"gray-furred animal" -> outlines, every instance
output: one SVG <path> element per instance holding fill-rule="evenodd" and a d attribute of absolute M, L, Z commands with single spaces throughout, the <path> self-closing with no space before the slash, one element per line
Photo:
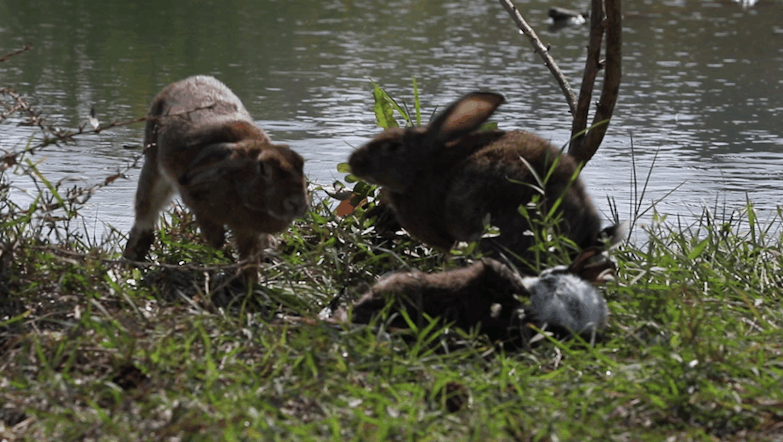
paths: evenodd
<path fill-rule="evenodd" d="M 500 237 L 482 240 L 481 247 L 484 252 L 507 249 L 525 259 L 532 258 L 528 251 L 534 240 L 529 234 L 530 224 L 518 211 L 519 206 L 529 203 L 540 191 L 536 177 L 547 177 L 543 190 L 545 211 L 561 198 L 558 210 L 563 217 L 559 226 L 562 233 L 583 249 L 596 243 L 600 228 L 600 218 L 577 173 L 578 165 L 572 157 L 562 153 L 547 140 L 528 132 L 495 130 L 476 132 L 504 100 L 501 95 L 489 92 L 473 92 L 459 99 L 434 118 L 428 126 L 387 129 L 351 154 L 349 161 L 351 173 L 367 181 L 382 186 L 401 225 L 416 238 L 432 246 L 445 250 L 450 250 L 456 241 L 477 241 L 484 233 L 486 216 L 490 214 L 490 224 L 500 227 Z"/>
<path fill-rule="evenodd" d="M 530 296 L 530 306 L 527 310 L 529 320 L 546 329 L 592 336 L 595 332 L 606 327 L 609 313 L 605 299 L 591 283 L 595 282 L 602 283 L 614 272 L 614 264 L 604 257 L 595 263 L 588 262 L 595 257 L 600 257 L 602 250 L 598 247 L 590 247 L 579 254 L 569 266 L 558 266 L 544 270 L 538 277 L 524 277 L 522 281 Z M 618 239 L 614 236 L 608 238 L 610 243 Z M 622 226 L 615 226 L 612 230 L 622 230 Z M 617 235 L 622 235 L 622 231 L 618 231 Z"/>
<path fill-rule="evenodd" d="M 579 334 L 604 328 L 607 323 L 608 310 L 605 300 L 592 285 L 573 274 L 551 274 L 538 277 L 529 287 L 531 306 L 530 310 L 535 321 L 545 327 L 549 326 L 558 327 Z"/>
<path fill-rule="evenodd" d="M 154 229 L 159 213 L 175 191 L 180 194 L 186 206 L 192 211 L 203 234 L 212 247 L 221 248 L 225 241 L 225 225 L 233 231 L 240 259 L 258 256 L 268 240 L 267 234 L 282 231 L 296 218 L 304 214 L 309 205 L 303 168 L 303 158 L 284 144 L 273 144 L 265 132 L 255 124 L 239 98 L 223 83 L 210 76 L 193 76 L 166 86 L 153 100 L 148 114 L 144 136 L 145 162 L 140 175 L 135 200 L 135 219 L 123 257 L 132 260 L 144 260 L 154 239 Z M 248 269 L 246 275 L 255 276 L 256 269 Z"/>

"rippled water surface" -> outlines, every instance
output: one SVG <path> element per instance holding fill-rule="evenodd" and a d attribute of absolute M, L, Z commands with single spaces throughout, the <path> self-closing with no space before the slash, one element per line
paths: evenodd
<path fill-rule="evenodd" d="M 13 86 L 58 126 L 73 127 L 86 120 L 92 105 L 103 122 L 143 117 L 152 98 L 165 84 L 196 73 L 213 74 L 231 87 L 274 140 L 288 143 L 305 157 L 307 175 L 323 184 L 342 178 L 334 166 L 375 133 L 370 80 L 376 81 L 395 97 L 411 102 L 411 77 L 417 77 L 425 114 L 466 92 L 480 88 L 502 92 L 508 101 L 494 117 L 504 129 L 525 128 L 563 145 L 567 140 L 571 119 L 560 90 L 497 1 L 355 1 L 163 2 L 154 10 L 148 3 L 108 0 L 97 5 L 83 0 L 59 3 L 31 0 L 24 2 L 0 2 L 0 55 L 31 42 L 35 50 L 0 64 L 0 86 Z M 747 198 L 768 213 L 783 201 L 783 1 L 760 0 L 749 9 L 731 1 L 647 1 L 624 3 L 623 85 L 607 138 L 582 175 L 599 206 L 608 213 L 607 196 L 616 200 L 622 213 L 628 214 L 632 198 L 632 144 L 641 186 L 656 153 L 657 158 L 642 206 L 655 205 L 662 214 L 689 216 L 717 203 L 731 210 L 743 207 Z M 49 148 L 34 158 L 50 179 L 70 178 L 88 184 L 100 182 L 138 154 L 142 130 L 139 124 L 80 138 L 75 145 Z M 550 30 L 546 11 L 552 3 L 536 0 L 516 3 L 540 35 L 576 89 L 580 80 L 588 27 Z M 132 222 L 132 205 L 138 169 L 134 169 L 127 178 L 99 191 L 89 203 L 97 231 L 106 223 L 126 231 Z M 7 150 L 23 148 L 33 131 L 12 120 L 0 125 L 0 148 Z M 30 183 L 14 176 L 14 197 L 22 201 Z"/>

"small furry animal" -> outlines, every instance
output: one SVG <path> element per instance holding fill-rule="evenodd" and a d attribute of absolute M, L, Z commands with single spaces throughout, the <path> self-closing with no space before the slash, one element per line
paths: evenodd
<path fill-rule="evenodd" d="M 527 317 L 542 328 L 559 332 L 567 332 L 590 336 L 607 326 L 609 311 L 605 300 L 592 284 L 604 282 L 607 275 L 614 272 L 614 263 L 605 259 L 596 263 L 588 264 L 590 259 L 601 254 L 601 248 L 591 247 L 584 251 L 568 266 L 559 266 L 543 271 L 539 277 L 523 277 L 523 283 L 530 294 L 530 306 Z"/>
<path fill-rule="evenodd" d="M 352 320 L 357 323 L 367 323 L 393 299 L 392 311 L 406 310 L 412 320 L 421 327 L 424 313 L 433 318 L 440 318 L 466 331 L 481 324 L 481 331 L 492 340 L 507 340 L 511 327 L 519 326 L 518 315 L 520 304 L 515 295 L 524 296 L 528 294 L 521 278 L 505 265 L 491 258 L 482 258 L 469 266 L 442 272 L 428 274 L 417 270 L 393 273 L 381 279 L 353 305 Z M 392 320 L 390 325 L 402 328 L 408 327 L 406 321 L 398 316 Z M 344 311 L 342 319 L 348 319 Z"/>
<path fill-rule="evenodd" d="M 484 232 L 486 216 L 490 214 L 490 224 L 500 228 L 500 237 L 483 239 L 480 245 L 483 252 L 508 250 L 527 261 L 532 257 L 528 251 L 534 240 L 528 233 L 532 226 L 519 212 L 519 207 L 530 202 L 536 194 L 543 193 L 546 211 L 560 198 L 558 211 L 562 216 L 560 231 L 583 249 L 596 243 L 600 227 L 600 218 L 577 174 L 578 166 L 575 160 L 539 136 L 521 130 L 509 131 L 495 130 L 476 132 L 504 100 L 503 96 L 489 92 L 473 92 L 459 99 L 434 118 L 427 127 L 389 128 L 352 153 L 349 159 L 351 172 L 362 179 L 382 187 L 401 225 L 416 238 L 432 246 L 449 251 L 456 241 L 477 241 Z M 542 190 L 536 177 L 546 180 Z"/>
<path fill-rule="evenodd" d="M 267 234 L 282 231 L 296 218 L 304 214 L 309 205 L 303 168 L 303 158 L 284 144 L 273 144 L 265 132 L 255 124 L 239 98 L 223 83 L 211 76 L 193 76 L 166 86 L 153 100 L 148 114 L 144 137 L 145 162 L 140 175 L 135 200 L 135 220 L 123 256 L 130 260 L 144 260 L 154 239 L 154 229 L 159 213 L 176 190 L 181 196 L 185 204 L 194 214 L 202 233 L 213 248 L 221 248 L 225 241 L 225 225 L 233 231 L 240 260 L 259 255 L 268 240 Z M 252 278 L 258 270 L 247 268 L 246 275 Z"/>
<path fill-rule="evenodd" d="M 564 336 L 576 333 L 589 338 L 607 325 L 608 309 L 604 299 L 591 283 L 600 281 L 608 273 L 614 272 L 614 264 L 608 260 L 588 264 L 589 259 L 601 253 L 600 248 L 591 247 L 578 256 L 570 266 L 560 266 L 546 270 L 538 277 L 522 277 L 507 266 L 491 258 L 483 258 L 466 267 L 447 271 L 427 274 L 416 270 L 394 273 L 382 278 L 354 304 L 351 319 L 357 323 L 367 323 L 391 302 L 391 315 L 404 309 L 411 319 L 421 325 L 424 315 L 443 320 L 465 330 L 480 326 L 481 332 L 487 335 L 491 341 L 516 341 L 520 339 L 522 324 L 530 322 Z M 390 325 L 401 328 L 407 327 L 406 321 L 399 316 L 391 319 Z M 348 320 L 347 311 L 338 312 L 338 319 Z M 525 298 L 530 298 L 530 305 L 524 303 Z"/>
<path fill-rule="evenodd" d="M 531 319 L 543 328 L 553 328 L 578 334 L 589 334 L 607 326 L 608 309 L 605 300 L 592 285 L 574 274 L 550 274 L 539 277 L 527 287 L 530 293 L 531 311 Z"/>

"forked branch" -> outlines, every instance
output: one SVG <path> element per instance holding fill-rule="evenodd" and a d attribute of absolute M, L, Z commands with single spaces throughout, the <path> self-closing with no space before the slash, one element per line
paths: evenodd
<path fill-rule="evenodd" d="M 528 37 L 536 52 L 540 55 L 560 86 L 573 117 L 571 134 L 572 138 L 569 153 L 580 162 L 587 163 L 598 150 L 608 127 L 618 95 L 621 76 L 621 0 L 592 0 L 590 15 L 591 19 L 587 58 L 578 102 L 569 84 L 544 45 L 510 0 L 499 0 L 522 32 Z M 595 82 L 598 71 L 604 67 L 604 78 L 601 96 L 597 104 L 591 127 L 586 131 L 590 105 Z M 605 62 L 601 62 L 601 48 L 604 34 L 606 34 L 606 55 Z"/>
<path fill-rule="evenodd" d="M 584 132 L 587 127 L 590 106 L 595 82 L 598 73 L 601 68 L 601 48 L 604 32 L 604 23 L 603 0 L 593 0 L 591 4 L 590 17 L 590 32 L 587 49 L 587 55 L 577 107 L 577 111 L 573 117 L 569 152 L 573 155 L 575 151 L 580 151 L 585 143 L 586 137 Z"/>
<path fill-rule="evenodd" d="M 622 42 L 621 36 L 622 32 L 621 5 L 621 0 L 605 0 L 606 17 L 605 21 L 606 43 L 606 60 L 604 70 L 604 78 L 602 91 L 592 122 L 592 127 L 586 135 L 587 139 L 584 145 L 577 148 L 572 147 L 569 151 L 578 161 L 586 163 L 595 153 L 598 149 L 608 128 L 618 96 L 621 79 L 621 66 L 622 56 L 621 52 Z"/>

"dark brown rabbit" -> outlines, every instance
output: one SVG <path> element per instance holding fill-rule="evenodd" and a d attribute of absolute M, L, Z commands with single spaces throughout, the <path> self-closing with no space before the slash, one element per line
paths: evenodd
<path fill-rule="evenodd" d="M 521 305 L 517 298 L 529 296 L 521 277 L 499 262 L 490 258 L 483 258 L 467 267 L 430 274 L 415 270 L 390 274 L 379 281 L 355 303 L 352 312 L 352 321 L 358 323 L 367 323 L 387 305 L 393 296 L 392 311 L 406 310 L 411 320 L 422 326 L 423 315 L 441 319 L 467 331 L 480 324 L 482 331 L 492 340 L 507 340 L 511 330 L 520 326 L 519 314 Z M 390 325 L 403 328 L 408 326 L 406 321 L 398 315 Z M 347 312 L 342 311 L 343 320 L 347 318 Z"/>
<path fill-rule="evenodd" d="M 267 234 L 279 232 L 308 209 L 308 198 L 303 170 L 303 158 L 284 144 L 273 144 L 265 132 L 256 125 L 238 97 L 226 86 L 215 78 L 207 76 L 193 76 L 167 86 L 152 102 L 144 134 L 145 162 L 140 175 L 135 201 L 135 220 L 123 257 L 133 260 L 144 260 L 154 239 L 154 229 L 159 213 L 175 191 L 180 194 L 185 204 L 195 215 L 198 224 L 211 247 L 221 248 L 225 240 L 225 225 L 233 230 L 240 259 L 258 255 L 268 241 Z M 248 269 L 248 276 L 255 276 L 256 269 Z"/>
<path fill-rule="evenodd" d="M 578 166 L 573 159 L 539 136 L 523 131 L 476 131 L 505 100 L 500 94 L 486 92 L 474 92 L 459 99 L 434 118 L 429 126 L 387 129 L 351 155 L 349 162 L 353 174 L 369 182 L 382 186 L 402 226 L 418 239 L 437 248 L 448 250 L 458 241 L 475 241 L 483 234 L 485 217 L 490 214 L 490 224 L 500 227 L 500 237 L 482 241 L 481 246 L 484 251 L 507 249 L 524 259 L 530 259 L 528 251 L 533 242 L 528 221 L 518 213 L 519 206 L 528 203 L 540 190 L 533 172 L 542 179 L 548 176 L 543 190 L 545 206 L 550 207 L 557 199 L 563 197 L 558 209 L 562 216 L 560 231 L 582 248 L 588 247 L 596 241 L 600 228 L 599 216 L 577 175 Z"/>
<path fill-rule="evenodd" d="M 530 335 L 522 325 L 530 323 L 554 332 L 558 336 L 581 335 L 589 339 L 606 327 L 609 312 L 603 296 L 593 287 L 592 283 L 599 283 L 614 272 L 614 264 L 601 254 L 601 248 L 590 247 L 577 256 L 571 266 L 560 266 L 545 270 L 537 277 L 523 277 L 499 261 L 485 257 L 464 268 L 428 274 L 417 270 L 393 273 L 382 278 L 357 300 L 352 309 L 352 322 L 367 323 L 389 305 L 391 318 L 389 325 L 406 329 L 408 325 L 399 312 L 404 310 L 412 321 L 422 327 L 425 314 L 466 330 L 480 326 L 480 331 L 493 341 L 523 344 L 522 338 Z M 344 321 L 348 319 L 348 310 L 342 308 L 335 317 Z M 589 261 L 599 257 L 597 262 Z"/>

